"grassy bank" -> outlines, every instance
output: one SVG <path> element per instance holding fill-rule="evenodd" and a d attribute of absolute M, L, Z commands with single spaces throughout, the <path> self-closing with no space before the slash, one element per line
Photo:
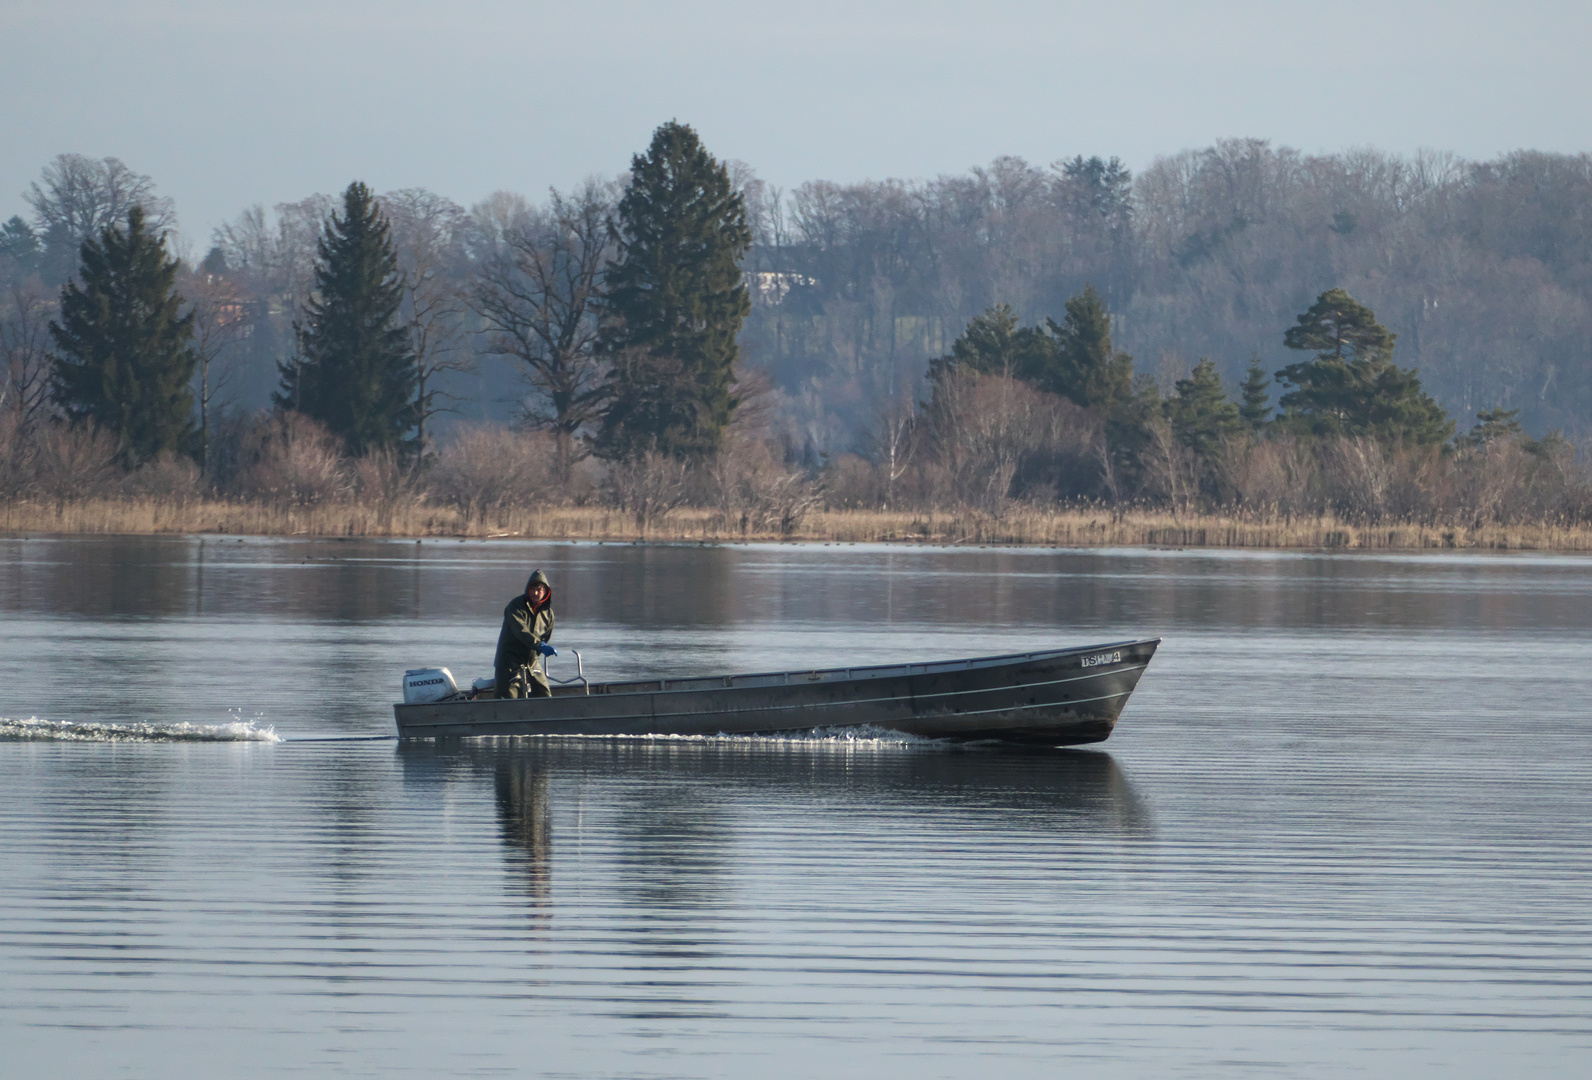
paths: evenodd
<path fill-rule="evenodd" d="M 767 541 L 888 542 L 1086 547 L 1151 546 L 1277 549 L 1408 550 L 1430 549 L 1592 551 L 1592 527 L 1533 523 L 1480 526 L 1402 523 L 1365 525 L 1325 517 L 1287 520 L 1144 512 L 1018 510 L 998 517 L 972 512 L 831 510 L 811 512 L 791 535 L 741 530 L 739 516 L 701 508 L 675 509 L 639 529 L 633 515 L 603 507 L 554 507 L 538 510 L 511 510 L 476 521 L 455 508 L 413 504 L 389 506 L 350 502 L 298 507 L 252 502 L 118 498 L 64 502 L 22 502 L 0 505 L 0 533 L 101 535 L 213 534 L 333 537 L 495 537 L 702 542 Z"/>

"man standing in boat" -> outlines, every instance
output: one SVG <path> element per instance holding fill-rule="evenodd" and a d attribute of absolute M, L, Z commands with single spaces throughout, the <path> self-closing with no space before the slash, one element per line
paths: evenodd
<path fill-rule="evenodd" d="M 495 677 L 495 694 L 496 698 L 551 697 L 551 689 L 542 667 L 542 657 L 558 654 L 548 642 L 553 634 L 554 616 L 550 583 L 544 572 L 538 569 L 530 577 L 522 594 L 517 596 L 506 606 L 494 661 Z"/>

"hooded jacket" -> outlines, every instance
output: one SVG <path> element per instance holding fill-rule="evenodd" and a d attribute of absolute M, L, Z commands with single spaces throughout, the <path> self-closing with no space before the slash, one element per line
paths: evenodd
<path fill-rule="evenodd" d="M 551 639 L 554 627 L 551 586 L 546 575 L 540 570 L 536 570 L 527 581 L 526 590 L 510 601 L 504 610 L 504 616 L 494 661 L 495 671 L 505 671 L 526 665 L 540 671 L 541 657 L 537 645 Z M 536 582 L 548 587 L 548 596 L 542 605 L 533 608 L 526 593 Z"/>

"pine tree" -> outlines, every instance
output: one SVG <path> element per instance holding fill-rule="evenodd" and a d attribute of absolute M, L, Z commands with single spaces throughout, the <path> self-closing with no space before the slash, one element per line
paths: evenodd
<path fill-rule="evenodd" d="M 1255 355 L 1251 359 L 1245 380 L 1241 387 L 1241 399 L 1238 406 L 1240 417 L 1252 432 L 1258 432 L 1265 428 L 1270 421 L 1272 410 L 1269 392 L 1272 380 L 1267 376 L 1259 356 Z"/>
<path fill-rule="evenodd" d="M 1015 311 L 1007 304 L 1001 302 L 972 319 L 959 337 L 953 342 L 950 355 L 931 360 L 929 371 L 930 382 L 937 385 L 951 370 L 961 369 L 983 374 L 995 374 L 1031 381 L 1045 373 L 1054 362 L 1054 345 L 1039 327 L 1020 328 Z"/>
<path fill-rule="evenodd" d="M 1484 410 L 1477 413 L 1478 422 L 1460 441 L 1472 447 L 1480 448 L 1496 440 L 1518 440 L 1523 438 L 1523 428 L 1518 419 L 1519 410 L 1504 410 L 1501 406 L 1490 410 Z"/>
<path fill-rule="evenodd" d="M 1291 349 L 1317 351 L 1314 358 L 1285 367 L 1277 373 L 1279 379 L 1295 387 L 1281 398 L 1284 419 L 1297 428 L 1318 434 L 1333 433 L 1368 436 L 1391 442 L 1431 445 L 1443 443 L 1454 433 L 1455 423 L 1422 389 L 1414 369 L 1401 369 L 1391 362 L 1396 336 L 1378 323 L 1373 312 L 1339 288 L 1322 294 L 1285 334 L 1284 344 Z"/>
<path fill-rule="evenodd" d="M 274 400 L 280 407 L 298 410 L 324 423 L 354 454 L 400 446 L 415 424 L 416 374 L 407 334 L 398 319 L 402 298 L 402 280 L 388 226 L 368 186 L 356 181 L 345 190 L 343 215 L 333 214 L 318 243 L 315 270 L 315 294 L 306 307 L 304 324 L 298 328 L 298 354 L 280 367 L 282 385 Z"/>
<path fill-rule="evenodd" d="M 606 266 L 605 349 L 613 356 L 612 399 L 597 441 L 599 451 L 609 458 L 627 458 L 652 448 L 675 457 L 705 456 L 717 451 L 737 401 L 733 393 L 736 337 L 751 307 L 739 265 L 751 242 L 743 198 L 733 188 L 726 169 L 707 152 L 692 128 L 672 121 L 657 128 L 647 152 L 632 158 L 631 183 L 619 205 L 618 257 Z"/>
<path fill-rule="evenodd" d="M 1067 397 L 1083 407 L 1100 409 L 1108 414 L 1131 403 L 1135 397 L 1133 385 L 1133 359 L 1129 354 L 1113 351 L 1110 315 L 1103 300 L 1091 284 L 1067 301 L 1062 324 L 1046 319 L 1055 346 L 1053 353 L 1043 368 L 1034 372 L 1033 381 L 1038 388 Z"/>
<path fill-rule="evenodd" d="M 42 245 L 36 233 L 20 216 L 14 215 L 0 226 L 0 260 L 11 260 L 13 272 L 19 277 L 25 277 L 33 273 L 39 265 L 42 253 Z M 0 272 L 9 269 L 0 262 Z"/>
<path fill-rule="evenodd" d="M 1208 457 L 1219 448 L 1224 440 L 1237 435 L 1246 428 L 1238 407 L 1226 397 L 1214 365 L 1208 358 L 1202 358 L 1187 377 L 1176 382 L 1174 395 L 1164 404 L 1167 418 L 1178 441 L 1202 458 Z"/>
<path fill-rule="evenodd" d="M 167 256 L 163 238 L 146 232 L 143 208 L 136 206 L 129 211 L 126 231 L 114 225 L 80 244 L 82 286 L 71 280 L 62 288 L 60 321 L 49 324 L 58 351 L 53 357 L 52 397 L 72 421 L 91 421 L 120 441 L 122 462 L 131 468 L 165 451 L 189 452 L 193 449 L 192 398 L 189 386 L 196 360 L 192 345 L 193 316 L 181 314 L 183 300 L 174 287 L 178 261 Z"/>

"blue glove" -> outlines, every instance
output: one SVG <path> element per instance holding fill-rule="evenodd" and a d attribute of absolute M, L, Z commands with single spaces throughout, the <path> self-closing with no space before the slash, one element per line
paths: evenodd
<path fill-rule="evenodd" d="M 538 648 L 542 656 L 558 656 L 557 649 L 545 642 L 539 644 Z"/>

